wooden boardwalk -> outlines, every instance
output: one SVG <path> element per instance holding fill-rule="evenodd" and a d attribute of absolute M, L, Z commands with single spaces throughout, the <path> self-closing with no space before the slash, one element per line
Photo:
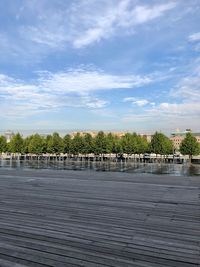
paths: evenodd
<path fill-rule="evenodd" d="M 50 266 L 61 267 L 67 266 L 72 267 L 78 266 L 95 267 L 99 266 L 116 267 L 170 267 L 187 267 L 200 266 L 200 177 L 177 177 L 142 175 L 135 175 L 126 173 L 113 173 L 80 171 L 20 170 L 10 170 L 0 169 L 0 267 L 21 267 L 25 266 L 44 267 Z"/>

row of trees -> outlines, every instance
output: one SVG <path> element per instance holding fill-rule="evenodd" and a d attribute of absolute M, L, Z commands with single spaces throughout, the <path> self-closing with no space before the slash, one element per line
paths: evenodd
<path fill-rule="evenodd" d="M 88 132 L 83 137 L 78 132 L 73 138 L 68 134 L 61 138 L 58 133 L 54 133 L 45 137 L 37 134 L 23 138 L 18 132 L 8 144 L 4 136 L 0 136 L 0 152 L 23 153 L 23 154 L 30 153 L 36 154 L 49 153 L 54 153 L 58 154 L 62 153 L 77 154 L 85 154 L 94 153 L 97 155 L 107 153 L 114 153 L 118 154 L 122 153 L 133 154 L 153 153 L 165 155 L 174 153 L 173 144 L 169 138 L 163 134 L 157 132 L 154 134 L 150 143 L 143 137 L 134 133 L 127 133 L 120 138 L 112 134 L 113 133 L 106 134 L 102 130 L 93 138 Z M 195 138 L 189 132 L 182 143 L 180 151 L 183 154 L 195 155 L 200 153 L 200 147 Z"/>

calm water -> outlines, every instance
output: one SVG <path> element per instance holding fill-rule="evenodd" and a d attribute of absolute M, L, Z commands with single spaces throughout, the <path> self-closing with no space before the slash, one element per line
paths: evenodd
<path fill-rule="evenodd" d="M 59 161 L 54 160 L 50 161 L 34 160 L 22 160 L 24 161 L 16 160 L 0 160 L 0 168 L 23 168 L 27 169 L 31 168 L 36 169 L 47 169 L 70 170 L 83 170 L 106 171 L 137 173 L 144 173 L 161 174 L 165 174 L 181 176 L 194 175 L 200 175 L 200 165 L 193 165 L 189 166 L 188 164 L 175 164 L 159 163 L 161 164 L 155 163 L 145 163 L 123 162 L 104 162 L 96 161 L 98 162 L 86 161 L 77 161 L 73 160 Z"/>

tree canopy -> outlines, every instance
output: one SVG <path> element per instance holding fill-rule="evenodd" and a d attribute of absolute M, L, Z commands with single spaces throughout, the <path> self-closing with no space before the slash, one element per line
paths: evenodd
<path fill-rule="evenodd" d="M 186 136 L 182 142 L 180 148 L 180 152 L 184 155 L 189 155 L 190 159 L 191 159 L 193 155 L 198 155 L 200 152 L 200 147 L 199 143 L 198 143 L 196 138 L 190 133 L 187 133 Z"/>
<path fill-rule="evenodd" d="M 173 146 L 172 142 L 168 137 L 161 133 L 156 132 L 153 136 L 150 144 L 150 148 L 151 152 L 156 153 L 154 154 L 159 154 L 164 155 L 173 153 Z"/>
<path fill-rule="evenodd" d="M 29 153 L 38 154 L 42 154 L 44 151 L 45 153 L 46 145 L 44 138 L 43 138 L 38 134 L 34 134 L 36 135 L 31 136 L 30 141 L 28 145 L 28 151 Z"/>
<path fill-rule="evenodd" d="M 150 143 L 147 142 L 146 138 L 135 133 L 127 133 L 120 137 L 112 133 L 107 134 L 102 131 L 99 131 L 94 138 L 88 133 L 82 134 L 78 133 L 74 136 L 67 134 L 63 138 L 56 132 L 51 135 L 44 137 L 38 134 L 36 134 L 23 138 L 18 132 L 7 145 L 5 136 L 0 136 L 0 153 L 4 152 L 21 153 L 31 153 L 35 154 L 50 153 L 61 154 L 59 153 L 78 154 L 87 154 L 92 153 L 99 155 L 109 153 L 121 154 L 124 153 L 131 155 L 132 154 L 137 154 L 152 153 L 164 155 L 173 154 L 173 145 L 170 139 L 162 133 L 157 132 L 153 135 Z M 195 137 L 189 132 L 181 145 L 180 150 L 182 154 L 192 156 L 200 153 L 199 145 Z"/>
<path fill-rule="evenodd" d="M 4 136 L 0 136 L 0 153 L 8 151 L 7 150 L 7 142 L 5 137 Z"/>
<path fill-rule="evenodd" d="M 54 132 L 52 136 L 47 136 L 47 152 L 49 153 L 53 153 L 58 154 L 63 152 L 63 146 L 64 148 L 63 140 L 57 132 Z"/>
<path fill-rule="evenodd" d="M 9 144 L 8 145 L 10 152 L 15 153 L 22 153 L 23 151 L 23 149 L 24 141 L 22 137 L 18 132 L 17 134 L 13 136 Z"/>

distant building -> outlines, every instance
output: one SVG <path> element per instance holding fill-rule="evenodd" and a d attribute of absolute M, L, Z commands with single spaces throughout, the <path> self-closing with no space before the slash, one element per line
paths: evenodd
<path fill-rule="evenodd" d="M 78 132 L 78 131 L 76 132 L 74 132 L 70 133 L 70 135 L 73 139 L 74 137 L 77 133 L 81 134 L 80 135 L 80 136 L 84 136 L 88 133 L 89 134 L 94 138 L 99 133 L 96 131 L 82 131 Z M 129 132 L 104 132 L 105 134 L 112 133 L 112 135 L 117 136 L 115 137 L 121 138 L 127 133 Z M 151 142 L 152 136 L 153 135 L 147 134 L 137 134 L 140 135 L 142 137 L 143 137 L 148 141 L 146 142 Z"/>
<path fill-rule="evenodd" d="M 148 143 L 150 143 L 153 135 L 149 134 L 139 134 L 141 137 L 145 138 Z"/>
<path fill-rule="evenodd" d="M 171 133 L 171 135 L 170 139 L 173 143 L 174 147 L 175 150 L 179 150 L 180 148 L 181 143 L 184 139 L 187 133 L 191 133 L 194 137 L 196 137 L 197 140 L 200 144 L 200 133 L 193 133 L 191 129 L 186 129 L 186 130 L 182 132 L 178 129 L 175 132 Z"/>
<path fill-rule="evenodd" d="M 9 130 L 5 132 L 4 135 L 6 139 L 7 143 L 9 143 L 14 135 L 15 134 L 11 131 Z"/>
<path fill-rule="evenodd" d="M 79 132 L 73 132 L 70 134 L 72 138 L 78 133 L 81 135 L 79 136 L 85 136 L 86 134 L 90 134 L 93 138 L 96 137 L 97 133 L 98 135 L 98 131 L 81 131 Z M 113 135 L 120 138 L 124 136 L 126 132 L 110 132 L 104 131 L 104 132 L 106 135 L 110 133 L 112 133 L 112 135 Z"/>
<path fill-rule="evenodd" d="M 74 132 L 70 133 L 71 138 L 74 138 L 77 134 L 81 134 L 79 135 L 82 136 L 82 137 L 86 135 L 86 134 L 90 134 L 93 138 L 94 137 L 97 135 L 97 132 L 89 131 L 84 132 L 82 131 L 76 131 L 78 132 Z"/>

